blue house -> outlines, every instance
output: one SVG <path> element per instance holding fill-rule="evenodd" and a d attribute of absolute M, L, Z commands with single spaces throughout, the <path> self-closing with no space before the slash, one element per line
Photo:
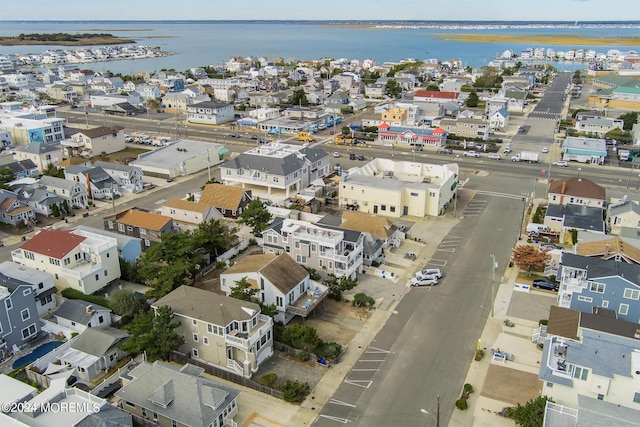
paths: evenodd
<path fill-rule="evenodd" d="M 133 236 L 129 236 L 81 225 L 74 228 L 87 231 L 116 239 L 118 252 L 119 257 L 132 264 L 142 255 L 142 239 Z"/>
<path fill-rule="evenodd" d="M 32 339 L 36 338 L 40 332 L 40 322 L 34 292 L 31 284 L 0 274 L 0 360 L 15 352 L 21 346 L 25 344 Z"/>
<path fill-rule="evenodd" d="M 558 297 L 558 306 L 586 313 L 594 313 L 600 308 L 614 311 L 618 319 L 634 323 L 640 323 L 640 266 L 623 262 L 582 256 L 563 252 L 560 261 L 557 277 L 561 284 Z"/>

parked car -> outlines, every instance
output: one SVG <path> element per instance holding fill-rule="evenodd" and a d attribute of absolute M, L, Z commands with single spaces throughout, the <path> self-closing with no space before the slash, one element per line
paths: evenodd
<path fill-rule="evenodd" d="M 334 158 L 338 158 L 340 157 L 340 153 L 336 151 L 337 152 L 333 152 L 333 156 Z"/>
<path fill-rule="evenodd" d="M 512 147 L 510 146 L 508 146 L 504 148 L 504 154 L 508 154 L 512 152 Z"/>
<path fill-rule="evenodd" d="M 359 161 L 363 161 L 365 160 L 365 156 L 363 155 L 359 155 L 358 158 Z"/>
<path fill-rule="evenodd" d="M 350 153 L 349 158 L 349 160 L 356 160 L 356 155 L 354 153 Z"/>
<path fill-rule="evenodd" d="M 534 288 L 548 290 L 554 291 L 558 291 L 558 286 L 556 283 L 546 279 L 537 279 L 539 280 L 534 280 L 532 285 Z"/>
<path fill-rule="evenodd" d="M 383 146 L 385 148 L 394 148 L 394 144 L 392 143 L 384 143 Z"/>
<path fill-rule="evenodd" d="M 259 136 L 254 134 L 253 136 L 252 134 L 250 138 L 253 140 L 258 140 L 259 138 Z"/>
<path fill-rule="evenodd" d="M 553 166 L 568 167 L 568 162 L 564 160 L 560 160 L 560 161 L 553 162 Z"/>
<path fill-rule="evenodd" d="M 440 269 L 434 268 L 436 269 L 423 269 L 420 271 L 416 272 L 416 277 L 432 276 L 437 278 L 438 279 L 442 278 L 443 275 Z"/>
<path fill-rule="evenodd" d="M 541 151 L 543 152 L 541 153 L 548 153 L 549 149 L 548 151 L 548 147 L 543 147 Z"/>
<path fill-rule="evenodd" d="M 437 150 L 436 154 L 440 154 L 451 155 L 452 153 L 452 149 L 450 148 L 445 148 Z"/>
<path fill-rule="evenodd" d="M 241 136 L 239 134 L 233 133 L 228 135 L 230 136 L 228 137 L 235 138 L 241 138 Z"/>
<path fill-rule="evenodd" d="M 475 151 L 465 151 L 463 155 L 469 157 L 480 157 L 480 154 Z"/>
<path fill-rule="evenodd" d="M 436 277 L 432 276 L 421 276 L 423 277 L 416 278 L 416 277 L 412 278 L 410 282 L 411 286 L 416 286 L 414 287 L 423 286 L 432 286 L 437 284 L 438 283 L 438 279 Z"/>
<path fill-rule="evenodd" d="M 336 163 L 334 166 L 334 171 L 339 171 L 341 170 L 341 166 L 340 163 Z"/>
<path fill-rule="evenodd" d="M 501 160 L 501 156 L 498 154 L 493 153 L 495 154 L 490 154 L 488 157 L 488 159 L 495 160 Z"/>

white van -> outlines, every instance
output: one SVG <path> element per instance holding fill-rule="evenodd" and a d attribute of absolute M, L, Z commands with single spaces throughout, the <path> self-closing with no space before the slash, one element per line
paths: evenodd
<path fill-rule="evenodd" d="M 538 234 L 542 231 L 549 231 L 549 228 L 543 224 L 532 223 L 528 223 L 526 229 L 527 233 L 531 233 Z"/>
<path fill-rule="evenodd" d="M 435 277 L 438 279 L 442 278 L 443 275 L 440 269 L 436 268 L 428 268 L 420 271 L 416 272 L 416 277 L 421 277 L 430 276 Z"/>

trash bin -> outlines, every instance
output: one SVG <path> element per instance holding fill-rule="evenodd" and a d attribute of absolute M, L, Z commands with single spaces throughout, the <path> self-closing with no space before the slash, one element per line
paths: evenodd
<path fill-rule="evenodd" d="M 82 214 L 83 218 L 85 218 L 89 216 L 89 214 L 90 213 L 86 212 Z"/>

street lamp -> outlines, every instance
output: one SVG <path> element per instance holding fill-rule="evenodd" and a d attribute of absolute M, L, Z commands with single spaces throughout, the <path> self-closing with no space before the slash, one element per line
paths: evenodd
<path fill-rule="evenodd" d="M 498 268 L 498 264 L 495 259 L 495 255 L 491 253 L 492 265 L 492 271 L 491 292 L 491 316 L 494 317 L 494 309 L 495 289 L 495 277 L 496 269 Z"/>
<path fill-rule="evenodd" d="M 578 180 L 580 181 L 581 168 L 579 166 L 578 171 Z"/>
<path fill-rule="evenodd" d="M 421 409 L 420 412 L 431 416 L 434 417 L 436 422 L 436 427 L 440 427 L 440 397 L 441 396 L 437 395 L 437 402 L 435 418 L 434 416 L 435 415 L 431 413 L 425 409 Z"/>

